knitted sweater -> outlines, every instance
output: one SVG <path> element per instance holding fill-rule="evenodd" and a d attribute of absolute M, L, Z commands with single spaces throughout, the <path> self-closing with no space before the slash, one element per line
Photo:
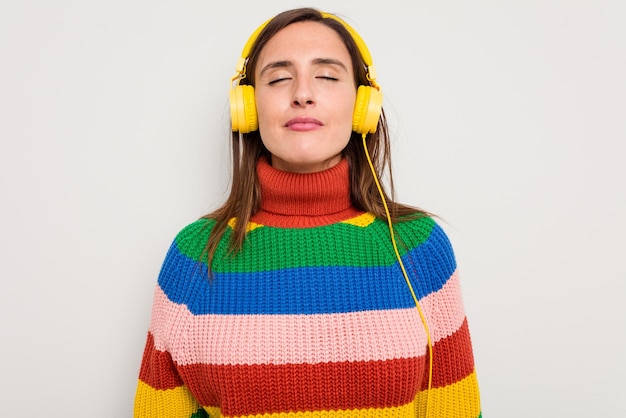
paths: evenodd
<path fill-rule="evenodd" d="M 326 171 L 309 174 L 286 173 L 273 168 L 262 158 L 257 167 L 262 197 L 261 210 L 252 217 L 243 249 L 234 256 L 227 254 L 228 229 L 214 256 L 213 277 L 209 279 L 202 253 L 214 221 L 203 219 L 190 224 L 178 234 L 168 252 L 159 276 L 135 400 L 134 417 L 274 417 L 424 417 L 427 399 L 431 417 L 474 418 L 481 416 L 478 388 L 469 334 L 452 247 L 442 229 L 429 217 L 395 224 L 401 255 L 426 318 L 433 344 L 433 386 L 428 395 L 428 354 L 426 333 L 390 242 L 387 223 L 350 205 L 348 163 L 344 160 Z"/>

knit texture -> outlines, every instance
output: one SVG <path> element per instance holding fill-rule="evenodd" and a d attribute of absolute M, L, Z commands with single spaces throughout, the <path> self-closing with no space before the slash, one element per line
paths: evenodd
<path fill-rule="evenodd" d="M 391 245 L 387 223 L 351 206 L 349 195 L 348 164 L 345 160 L 324 172 L 308 174 L 287 173 L 273 169 L 264 159 L 257 166 L 262 198 L 261 210 L 252 218 L 242 250 L 234 256 L 228 254 L 227 245 L 231 230 L 227 231 L 216 252 L 213 267 L 213 278 L 209 279 L 203 250 L 215 221 L 202 219 L 187 226 L 178 234 L 168 252 L 159 276 L 135 400 L 134 417 L 267 417 L 424 417 L 427 398 L 431 417 L 470 418 L 481 417 L 479 395 L 470 338 L 452 247 L 442 229 L 429 217 L 395 224 L 401 255 L 431 331 L 434 363 L 432 389 L 428 395 L 428 360 L 427 337 Z"/>

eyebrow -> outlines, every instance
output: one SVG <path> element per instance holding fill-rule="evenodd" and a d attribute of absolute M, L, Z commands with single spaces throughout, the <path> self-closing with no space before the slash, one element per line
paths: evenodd
<path fill-rule="evenodd" d="M 315 65 L 334 65 L 339 67 L 348 73 L 348 69 L 345 64 L 340 61 L 336 59 L 330 58 L 316 58 L 311 62 Z M 271 62 L 262 68 L 259 74 L 261 76 L 267 71 L 271 69 L 280 68 L 284 68 L 293 66 L 293 62 L 285 60 L 283 61 L 279 61 Z"/>

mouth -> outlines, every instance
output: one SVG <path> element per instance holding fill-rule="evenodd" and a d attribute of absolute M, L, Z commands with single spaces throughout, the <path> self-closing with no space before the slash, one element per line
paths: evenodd
<path fill-rule="evenodd" d="M 295 131 L 308 131 L 320 128 L 322 126 L 323 126 L 322 122 L 316 119 L 307 117 L 297 117 L 289 120 L 285 125 L 285 127 Z"/>

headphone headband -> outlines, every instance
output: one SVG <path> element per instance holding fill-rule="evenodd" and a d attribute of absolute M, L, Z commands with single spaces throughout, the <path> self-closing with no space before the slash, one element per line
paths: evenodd
<path fill-rule="evenodd" d="M 343 20 L 337 16 L 326 12 L 320 12 L 324 19 L 331 19 L 340 23 L 348 32 L 355 43 L 362 59 L 367 68 L 367 77 L 373 87 L 380 91 L 380 88 L 376 82 L 376 71 L 373 62 L 372 56 L 367 46 L 361 36 L 348 24 Z M 251 50 L 260 34 L 263 30 L 274 18 L 270 18 L 258 27 L 251 35 L 244 46 L 239 60 L 236 67 L 236 74 L 231 81 L 234 81 L 246 77 L 245 70 L 245 66 L 249 57 Z"/>

